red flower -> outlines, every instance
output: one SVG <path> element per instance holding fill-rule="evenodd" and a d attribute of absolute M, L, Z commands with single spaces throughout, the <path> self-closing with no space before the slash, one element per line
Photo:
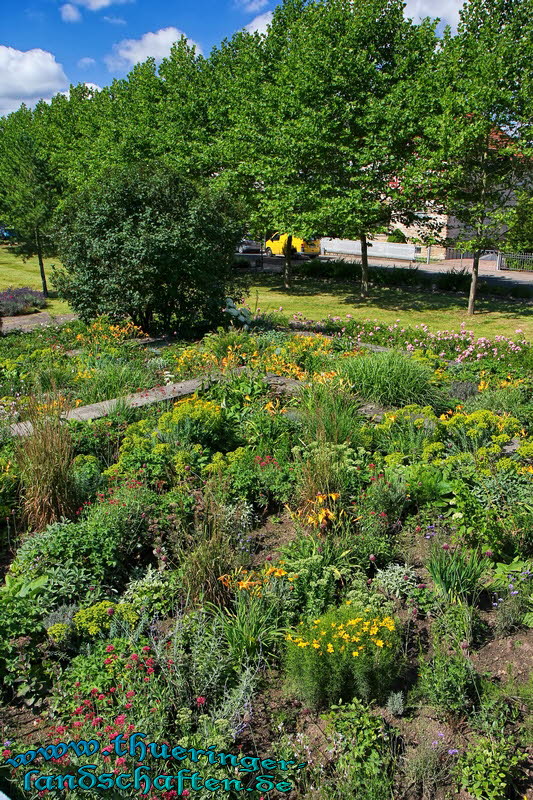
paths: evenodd
<path fill-rule="evenodd" d="M 153 667 L 148 667 L 146 671 L 147 671 L 148 674 L 150 674 L 154 673 L 154 671 Z"/>
<path fill-rule="evenodd" d="M 152 649 L 148 646 L 143 646 L 141 651 L 148 652 Z"/>
<path fill-rule="evenodd" d="M 126 703 L 125 705 L 125 709 L 129 710 L 130 709 L 133 707 L 132 704 L 133 703 Z"/>
<path fill-rule="evenodd" d="M 136 695 L 135 691 L 131 690 L 127 692 L 126 692 L 125 696 L 127 697 L 125 698 L 130 698 Z"/>
<path fill-rule="evenodd" d="M 106 648 L 106 652 L 112 652 L 116 649 L 115 648 L 113 645 L 109 644 Z"/>
<path fill-rule="evenodd" d="M 109 690 L 110 693 L 113 693 L 117 691 L 116 687 L 111 687 Z"/>
<path fill-rule="evenodd" d="M 4 750 L 3 750 L 2 754 L 4 758 L 8 758 L 11 757 L 12 753 L 12 751 L 8 749 Z"/>
<path fill-rule="evenodd" d="M 106 665 L 111 664 L 113 663 L 113 659 L 111 658 L 106 658 L 103 663 Z"/>
<path fill-rule="evenodd" d="M 112 607 L 110 607 L 106 609 L 106 613 L 110 616 L 112 616 L 114 613 L 114 608 Z"/>
<path fill-rule="evenodd" d="M 119 766 L 120 766 L 126 763 L 126 759 L 123 757 L 119 757 L 116 761 L 116 765 Z"/>
<path fill-rule="evenodd" d="M 206 704 L 206 698 L 202 696 L 200 696 L 196 698 L 197 707 L 198 706 L 200 707 Z"/>
<path fill-rule="evenodd" d="M 139 657 L 138 654 L 134 653 L 132 653 L 130 657 L 133 661 L 138 661 Z"/>
<path fill-rule="evenodd" d="M 83 726 L 83 721 L 81 720 L 77 720 L 73 722 L 73 727 L 75 728 L 79 728 Z"/>
<path fill-rule="evenodd" d="M 91 695 L 95 696 L 95 695 L 99 694 L 99 689 L 95 688 L 94 687 L 91 691 Z"/>
<path fill-rule="evenodd" d="M 374 554 L 370 554 L 369 556 L 369 560 L 372 562 L 375 562 L 376 560 L 376 556 Z"/>
<path fill-rule="evenodd" d="M 117 725 L 122 725 L 125 723 L 126 719 L 126 715 L 122 714 L 121 714 L 114 720 L 114 724 Z"/>

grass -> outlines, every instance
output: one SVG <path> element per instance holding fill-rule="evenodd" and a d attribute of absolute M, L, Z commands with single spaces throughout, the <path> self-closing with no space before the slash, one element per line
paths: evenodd
<path fill-rule="evenodd" d="M 42 291 L 42 286 L 37 258 L 34 257 L 25 262 L 21 258 L 14 255 L 7 246 L 1 246 L 0 251 L 0 290 L 12 287 L 28 287 Z M 51 264 L 57 263 L 57 259 L 45 259 L 45 267 L 50 295 L 47 306 L 44 310 L 52 315 L 69 313 L 71 309 L 66 302 L 58 298 L 51 286 Z"/>
<path fill-rule="evenodd" d="M 258 306 L 263 311 L 273 311 L 282 306 L 284 314 L 291 315 L 299 311 L 311 319 L 321 319 L 329 315 L 344 316 L 348 313 L 357 319 L 374 319 L 378 322 L 389 323 L 399 319 L 405 325 L 425 322 L 431 330 L 459 329 L 462 321 L 479 336 L 514 335 L 517 328 L 521 329 L 528 340 L 533 340 L 533 307 L 522 301 L 479 298 L 474 318 L 466 315 L 467 297 L 449 294 L 408 291 L 402 289 L 381 287 L 372 289 L 367 299 L 360 298 L 357 284 L 344 281 L 326 281 L 296 278 L 292 290 L 284 289 L 279 275 L 266 275 L 256 279 L 252 287 L 248 303 L 251 307 Z M 6 246 L 0 249 L 0 290 L 12 286 L 42 289 L 37 259 L 32 258 L 25 262 L 10 252 Z M 70 312 L 67 302 L 56 297 L 52 291 L 46 311 L 53 315 Z M 54 258 L 45 261 L 49 283 Z"/>
<path fill-rule="evenodd" d="M 426 323 L 431 330 L 458 330 L 463 322 L 479 336 L 493 337 L 497 335 L 515 336 L 516 329 L 520 329 L 527 340 L 533 340 L 533 306 L 522 301 L 480 298 L 477 302 L 475 316 L 469 317 L 466 312 L 467 300 L 465 296 L 442 293 L 432 293 L 382 287 L 371 289 L 368 298 L 360 298 L 358 284 L 342 281 L 326 281 L 296 278 L 292 289 L 284 289 L 279 275 L 255 277 L 247 303 L 253 310 L 257 305 L 262 312 L 275 311 L 282 307 L 284 315 L 290 316 L 300 311 L 306 318 L 318 320 L 330 315 L 344 317 L 347 313 L 360 320 L 371 319 L 381 323 L 392 323 L 399 319 L 403 325 Z"/>

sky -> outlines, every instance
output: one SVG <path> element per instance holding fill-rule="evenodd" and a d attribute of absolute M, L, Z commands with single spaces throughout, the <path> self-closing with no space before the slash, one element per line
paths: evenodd
<path fill-rule="evenodd" d="M 13 111 L 23 102 L 31 106 L 41 98 L 48 99 L 58 92 L 66 92 L 71 84 L 85 83 L 96 89 L 108 84 L 115 78 L 125 77 L 133 65 L 151 56 L 159 61 L 169 53 L 172 44 L 183 34 L 206 56 L 216 44 L 240 29 L 265 30 L 277 0 L 73 0 L 69 3 L 58 0 L 6 0 L 2 17 L 2 32 L 0 36 L 0 115 Z M 443 23 L 455 27 L 463 0 L 407 0 L 406 14 L 416 21 L 423 16 L 439 17 Z"/>

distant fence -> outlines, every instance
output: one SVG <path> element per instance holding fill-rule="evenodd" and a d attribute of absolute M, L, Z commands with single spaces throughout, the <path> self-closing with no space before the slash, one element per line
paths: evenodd
<path fill-rule="evenodd" d="M 377 241 L 369 242 L 368 243 L 368 256 L 373 257 L 388 258 L 409 261 L 414 261 L 415 257 L 415 245 Z M 361 255 L 361 242 L 356 240 L 349 240 L 330 238 L 322 238 L 321 243 L 321 252 L 325 254 L 328 253 L 344 255 Z"/>
<path fill-rule="evenodd" d="M 533 253 L 503 253 L 498 253 L 497 267 L 499 270 L 520 271 L 533 271 Z"/>

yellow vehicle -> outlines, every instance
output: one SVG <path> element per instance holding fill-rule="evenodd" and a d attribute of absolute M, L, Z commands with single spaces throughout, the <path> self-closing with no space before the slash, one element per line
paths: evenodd
<path fill-rule="evenodd" d="M 293 256 L 302 255 L 315 256 L 320 254 L 320 240 L 316 239 L 307 241 L 301 238 L 292 236 L 292 252 Z M 284 250 L 288 238 L 288 234 L 275 233 L 271 238 L 266 241 L 265 246 L 265 256 L 284 255 Z"/>

